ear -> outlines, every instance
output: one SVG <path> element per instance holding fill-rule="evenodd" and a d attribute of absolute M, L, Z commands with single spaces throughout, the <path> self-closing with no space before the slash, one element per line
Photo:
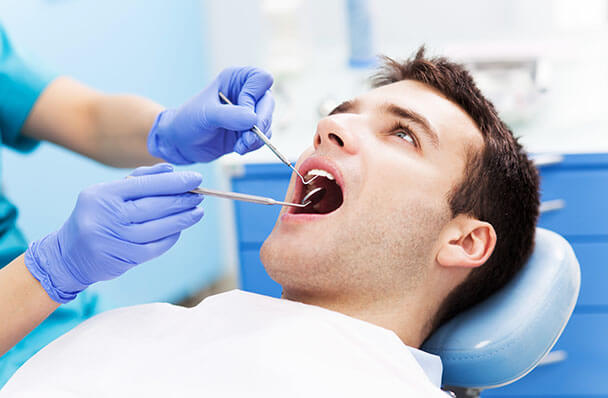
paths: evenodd
<path fill-rule="evenodd" d="M 440 247 L 436 257 L 437 262 L 442 266 L 447 267 L 454 267 L 475 268 L 484 264 L 488 259 L 494 250 L 496 242 L 496 234 L 492 225 L 486 222 L 480 221 L 467 215 L 459 215 L 450 222 L 443 230 L 440 237 Z"/>

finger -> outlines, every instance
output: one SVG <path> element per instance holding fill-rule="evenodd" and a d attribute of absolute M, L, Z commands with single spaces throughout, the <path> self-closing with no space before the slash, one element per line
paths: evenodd
<path fill-rule="evenodd" d="M 256 124 L 265 135 L 270 138 L 272 134 L 270 128 L 272 121 L 272 116 L 275 106 L 275 102 L 271 92 L 269 90 L 257 104 L 256 107 L 257 120 Z M 245 131 L 240 136 L 234 146 L 233 150 L 242 155 L 246 153 L 260 148 L 263 144 L 262 140 L 254 133 L 250 131 Z"/>
<path fill-rule="evenodd" d="M 204 213 L 202 208 L 198 207 L 176 214 L 169 215 L 169 216 L 137 224 L 133 224 L 126 226 L 119 231 L 119 235 L 123 239 L 133 243 L 146 243 L 158 240 L 181 231 L 197 223 L 202 218 Z"/>
<path fill-rule="evenodd" d="M 233 151 L 242 155 L 247 153 L 258 149 L 264 145 L 263 141 L 256 135 L 252 132 L 243 132 L 241 136 L 237 141 L 234 146 Z M 272 131 L 268 130 L 265 134 L 269 139 L 272 135 Z"/>
<path fill-rule="evenodd" d="M 257 120 L 256 114 L 250 109 L 242 106 L 225 104 L 221 104 L 205 107 L 203 115 L 205 119 L 211 126 L 223 128 L 228 130 L 239 131 L 247 130 L 251 129 Z"/>
<path fill-rule="evenodd" d="M 134 264 L 140 264 L 155 258 L 168 251 L 178 240 L 180 236 L 179 232 L 155 241 L 141 244 L 135 243 L 125 242 L 125 244 L 120 246 L 120 247 L 115 255 Z"/>
<path fill-rule="evenodd" d="M 129 221 L 133 223 L 140 223 L 165 217 L 174 214 L 180 213 L 184 211 L 193 209 L 201 203 L 203 199 L 203 195 L 192 193 L 183 193 L 185 194 L 162 196 L 157 196 L 147 197 L 139 199 L 126 201 L 123 205 Z"/>
<path fill-rule="evenodd" d="M 152 196 L 170 195 L 181 194 L 196 188 L 201 184 L 202 180 L 201 174 L 193 171 L 180 171 L 176 172 L 138 176 L 118 181 L 109 184 L 111 190 L 125 200 L 129 200 Z"/>
<path fill-rule="evenodd" d="M 247 150 L 245 153 L 256 151 L 265 145 L 264 144 L 262 141 L 263 140 L 258 140 L 257 142 L 251 145 L 249 145 Z M 268 137 L 272 136 L 272 132 L 270 129 L 267 133 Z"/>
<path fill-rule="evenodd" d="M 255 149 L 260 148 L 263 144 L 262 140 L 254 133 L 251 131 L 241 132 L 237 141 L 235 142 L 233 150 L 241 155 L 243 155 Z"/>
<path fill-rule="evenodd" d="M 152 166 L 145 166 L 137 168 L 129 175 L 132 176 L 138 176 L 163 173 L 172 172 L 174 169 L 172 165 L 168 163 L 159 163 Z"/>
<path fill-rule="evenodd" d="M 247 153 L 249 151 L 247 147 L 246 147 L 241 139 L 239 139 L 235 144 L 232 150 L 240 155 L 243 155 Z"/>
<path fill-rule="evenodd" d="M 261 131 L 265 133 L 270 130 L 272 122 L 273 113 L 275 108 L 275 101 L 271 91 L 269 89 L 264 96 L 260 100 L 256 105 L 256 109 L 255 111 L 257 118 L 256 124 Z"/>
<path fill-rule="evenodd" d="M 259 100 L 269 90 L 273 83 L 273 77 L 267 72 L 258 68 L 253 68 L 245 75 L 245 80 L 239 94 L 237 104 L 244 106 L 252 110 L 256 109 L 256 104 Z"/>

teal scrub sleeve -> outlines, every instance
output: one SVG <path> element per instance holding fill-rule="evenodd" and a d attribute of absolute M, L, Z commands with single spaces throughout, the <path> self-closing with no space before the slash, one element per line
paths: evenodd
<path fill-rule="evenodd" d="M 37 141 L 20 134 L 20 130 L 36 100 L 54 76 L 34 70 L 23 61 L 15 52 L 1 24 L 0 27 L 0 136 L 3 144 L 23 152 L 30 151 L 36 147 Z"/>

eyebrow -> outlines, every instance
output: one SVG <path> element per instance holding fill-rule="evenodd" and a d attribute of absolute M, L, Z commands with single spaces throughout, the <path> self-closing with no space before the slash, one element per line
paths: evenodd
<path fill-rule="evenodd" d="M 384 103 L 380 108 L 384 113 L 388 113 L 396 117 L 404 119 L 409 119 L 420 126 L 427 137 L 431 142 L 435 148 L 439 148 L 439 139 L 436 131 L 428 120 L 422 115 L 410 109 L 401 107 L 392 103 Z M 327 116 L 342 113 L 356 113 L 360 103 L 356 100 L 351 100 L 343 102 L 331 111 Z"/>
<path fill-rule="evenodd" d="M 357 108 L 358 108 L 359 104 L 357 100 L 348 100 L 350 101 L 345 101 L 343 102 L 331 111 L 328 115 L 329 116 L 336 114 L 343 113 L 352 113 L 356 112 Z"/>

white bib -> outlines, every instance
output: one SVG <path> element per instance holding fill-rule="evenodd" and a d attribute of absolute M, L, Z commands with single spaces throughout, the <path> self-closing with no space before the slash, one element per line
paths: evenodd
<path fill-rule="evenodd" d="M 0 397 L 10 396 L 113 397 L 121 396 L 204 397 L 432 397 L 447 397 L 438 387 L 441 376 L 441 362 L 436 356 L 405 346 L 393 332 L 357 319 L 318 307 L 236 290 L 207 298 L 196 307 L 189 309 L 168 304 L 149 304 L 109 311 L 89 320 L 47 346 L 25 364 L 0 392 Z"/>

